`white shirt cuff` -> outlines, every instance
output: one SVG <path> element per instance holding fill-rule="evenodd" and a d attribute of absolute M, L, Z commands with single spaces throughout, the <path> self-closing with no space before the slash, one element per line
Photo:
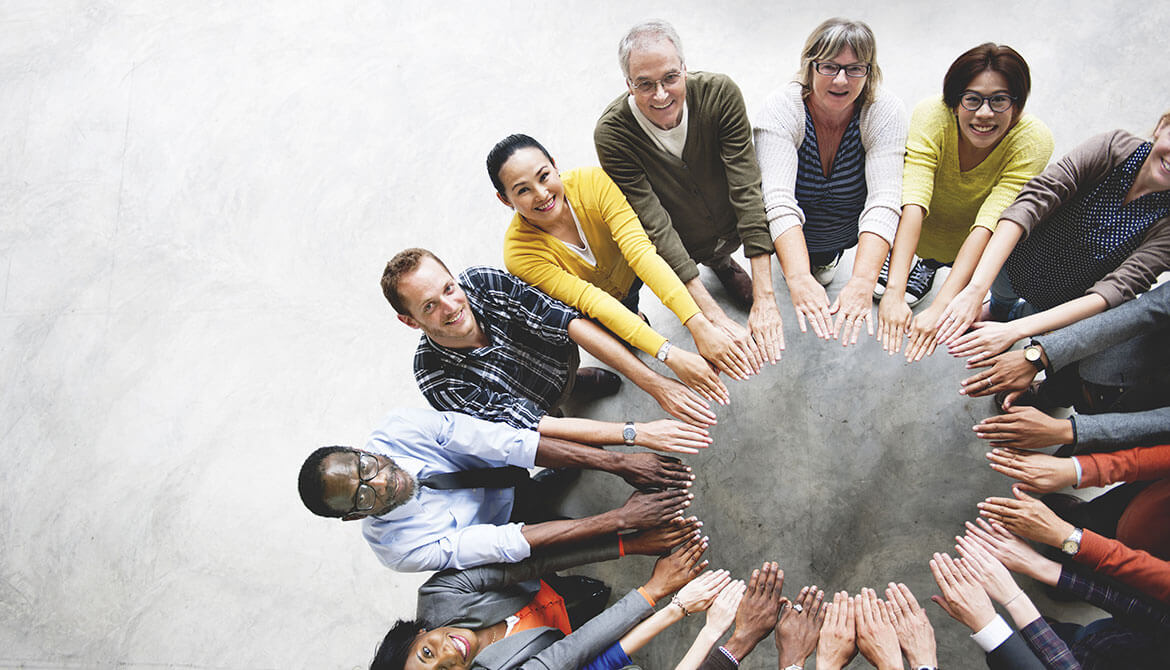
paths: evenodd
<path fill-rule="evenodd" d="M 983 628 L 969 637 L 987 654 L 999 646 L 1010 637 L 1013 631 L 1001 616 L 997 616 Z"/>
<path fill-rule="evenodd" d="M 1072 459 L 1074 466 L 1076 474 L 1076 482 L 1073 488 L 1080 488 L 1082 483 L 1083 470 L 1078 458 L 1074 456 Z"/>

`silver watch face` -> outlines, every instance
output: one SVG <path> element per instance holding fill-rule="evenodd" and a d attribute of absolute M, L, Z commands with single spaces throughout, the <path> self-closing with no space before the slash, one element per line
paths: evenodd
<path fill-rule="evenodd" d="M 1075 555 L 1079 550 L 1079 543 L 1074 540 L 1070 539 L 1063 542 L 1061 548 L 1062 552 L 1069 555 Z"/>
<path fill-rule="evenodd" d="M 623 439 L 628 443 L 633 442 L 636 436 L 636 430 L 632 427 L 625 427 L 623 430 Z"/>
<path fill-rule="evenodd" d="M 1035 362 L 1040 360 L 1040 350 L 1034 346 L 1030 346 L 1024 349 L 1025 359 L 1031 362 Z"/>

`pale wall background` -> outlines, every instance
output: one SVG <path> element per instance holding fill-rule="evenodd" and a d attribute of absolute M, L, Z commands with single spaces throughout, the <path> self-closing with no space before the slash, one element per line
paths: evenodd
<path fill-rule="evenodd" d="M 359 443 L 390 406 L 423 404 L 409 374 L 415 334 L 396 323 L 376 284 L 386 258 L 403 246 L 428 245 L 452 265 L 498 264 L 507 211 L 496 202 L 482 165 L 489 146 L 509 132 L 524 131 L 543 140 L 564 167 L 596 163 L 590 135 L 598 112 L 623 89 L 615 45 L 628 25 L 654 15 L 673 21 L 684 39 L 689 68 L 727 72 L 738 81 L 752 110 L 793 72 L 804 36 L 823 18 L 839 14 L 867 20 L 875 30 L 887 85 L 909 105 L 939 93 L 945 68 L 961 51 L 986 40 L 1012 44 L 1030 61 L 1035 85 L 1027 107 L 1052 127 L 1059 155 L 1093 133 L 1119 126 L 1145 133 L 1170 102 L 1165 50 L 1169 13 L 1160 3 L 1034 2 L 980 4 L 927 2 L 421 3 L 286 0 L 279 2 L 82 2 L 8 0 L 0 5 L 0 427 L 6 463 L 0 480 L 0 665 L 22 667 L 351 668 L 365 664 L 389 621 L 410 611 L 419 577 L 382 569 L 354 527 L 311 517 L 297 500 L 293 479 L 304 455 L 319 443 Z"/>

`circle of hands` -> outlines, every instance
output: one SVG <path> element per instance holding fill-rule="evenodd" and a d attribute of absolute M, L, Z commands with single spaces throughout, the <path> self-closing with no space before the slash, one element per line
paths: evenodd
<path fill-rule="evenodd" d="M 677 517 L 666 526 L 630 535 L 635 550 L 651 554 L 675 549 L 659 558 L 647 588 L 664 593 L 677 593 L 673 601 L 687 614 L 706 612 L 706 622 L 694 645 L 675 670 L 696 669 L 709 647 L 735 625 L 724 648 L 741 660 L 771 632 L 782 668 L 802 666 L 815 651 L 817 668 L 835 670 L 847 666 L 859 653 L 878 670 L 902 669 L 903 656 L 911 667 L 938 667 L 934 629 L 925 610 L 906 584 L 889 582 L 882 598 L 873 588 L 863 588 L 854 596 L 845 590 L 830 594 L 815 585 L 803 586 L 793 598 L 782 595 L 785 575 L 776 562 L 766 562 L 752 573 L 748 581 L 733 579 L 727 570 L 708 570 L 708 562 L 702 558 L 710 540 L 701 533 L 702 522 L 694 517 Z M 993 601 L 1026 620 L 1040 616 L 1010 573 L 1014 572 L 1052 583 L 1060 571 L 1059 564 L 1039 554 L 1022 538 L 1058 543 L 1068 525 L 1040 501 L 1024 493 L 1056 490 L 1070 483 L 1059 458 L 1027 452 L 997 450 L 988 455 L 994 469 L 1024 482 L 1014 487 L 1015 499 L 991 498 L 978 506 L 983 518 L 965 524 L 965 534 L 955 537 L 957 557 L 935 552 L 928 565 L 941 594 L 929 598 L 947 614 L 973 631 L 980 631 L 996 617 Z"/>

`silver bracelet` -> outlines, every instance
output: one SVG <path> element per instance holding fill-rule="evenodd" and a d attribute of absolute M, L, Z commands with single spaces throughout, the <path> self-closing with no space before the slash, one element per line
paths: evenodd
<path fill-rule="evenodd" d="M 683 605 L 677 594 L 671 597 L 670 604 L 675 605 L 680 608 L 683 613 L 685 617 L 690 615 L 690 613 L 684 605 Z"/>
<path fill-rule="evenodd" d="M 1006 607 L 1012 602 L 1019 597 L 1024 594 L 1022 588 L 1020 591 L 1007 601 L 1003 603 L 1003 606 Z"/>

